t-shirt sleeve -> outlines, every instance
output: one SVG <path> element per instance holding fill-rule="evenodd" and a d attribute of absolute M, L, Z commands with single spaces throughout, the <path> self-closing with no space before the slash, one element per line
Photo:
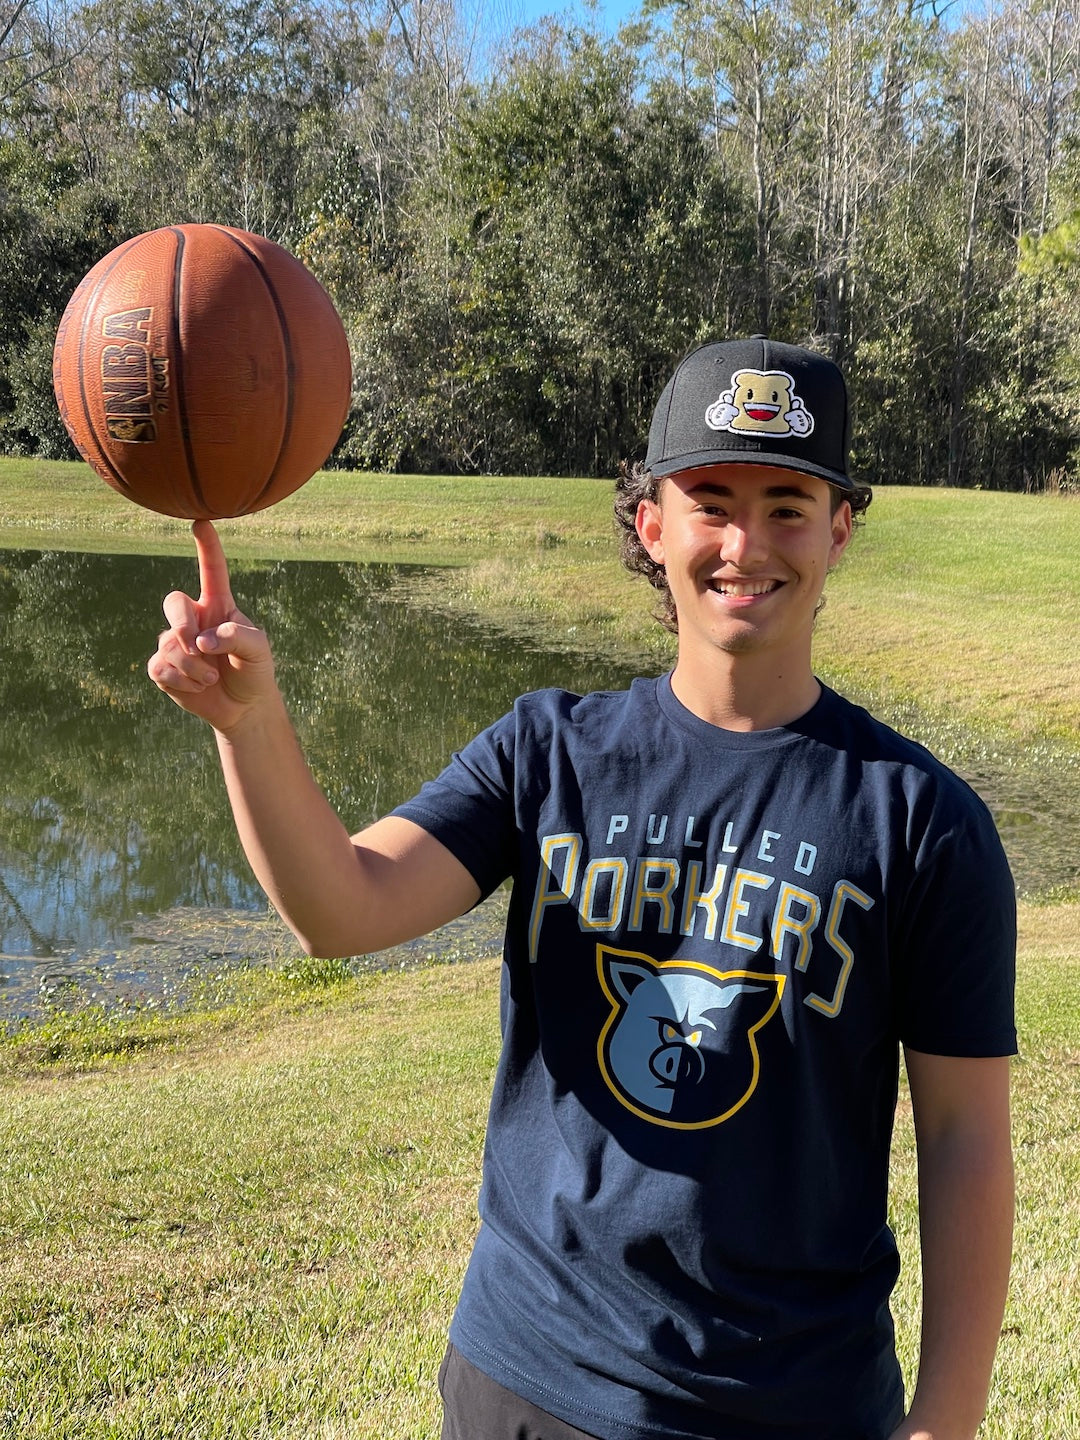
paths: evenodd
<path fill-rule="evenodd" d="M 452 758 L 440 775 L 425 784 L 417 795 L 391 812 L 410 820 L 435 837 L 466 867 L 486 898 L 515 870 L 519 846 L 515 809 L 513 773 L 515 741 L 514 715 L 508 715 L 481 733 Z"/>
<path fill-rule="evenodd" d="M 943 821 L 936 816 L 920 849 L 915 876 L 898 919 L 901 939 L 894 978 L 900 1039 L 910 1048 L 932 1054 L 974 1058 L 1013 1054 L 1016 1050 L 1014 1002 L 1016 938 L 1016 908 L 1014 882 L 993 821 L 985 806 L 972 795 L 969 803 Z"/>

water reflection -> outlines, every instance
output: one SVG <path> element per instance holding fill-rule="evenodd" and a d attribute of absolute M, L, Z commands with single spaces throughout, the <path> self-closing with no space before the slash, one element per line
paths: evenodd
<path fill-rule="evenodd" d="M 212 745 L 204 727 L 172 706 L 148 683 L 144 667 L 158 628 L 162 595 L 195 582 L 192 559 L 0 551 L 0 965 L 9 975 L 22 957 L 58 957 L 77 966 L 80 955 L 126 944 L 145 920 L 188 908 L 259 911 L 266 906 L 236 842 Z M 558 684 L 576 690 L 624 686 L 629 672 L 604 661 L 549 654 L 403 603 L 409 572 L 365 564 L 292 562 L 236 564 L 232 574 L 240 605 L 267 627 L 273 639 L 281 682 L 314 771 L 348 826 L 355 829 L 392 807 L 442 766 L 449 753 L 529 689 Z M 1080 776 L 1074 757 L 973 746 L 964 735 L 920 734 L 920 717 L 910 713 L 883 716 L 924 740 L 968 774 L 996 811 L 1021 889 L 1030 893 L 1078 883 Z"/>
<path fill-rule="evenodd" d="M 209 732 L 162 697 L 145 676 L 145 660 L 154 645 L 163 594 L 194 583 L 193 563 L 182 559 L 0 551 L 0 954 L 48 956 L 120 943 L 122 930 L 136 918 L 187 906 L 245 908 L 265 905 L 236 842 Z M 415 791 L 421 780 L 441 768 L 451 750 L 504 711 L 521 691 L 555 683 L 573 688 L 623 685 L 627 675 L 609 664 L 548 656 L 403 605 L 401 573 L 372 565 L 292 562 L 235 564 L 233 585 L 243 607 L 266 626 L 273 638 L 280 680 L 314 771 L 349 828 L 357 829 Z"/>

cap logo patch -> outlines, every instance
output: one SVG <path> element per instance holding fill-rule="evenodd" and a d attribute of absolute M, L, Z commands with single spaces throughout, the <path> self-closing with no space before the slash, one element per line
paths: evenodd
<path fill-rule="evenodd" d="M 710 429 L 738 434 L 808 437 L 814 429 L 814 418 L 795 391 L 793 377 L 786 372 L 743 369 L 731 376 L 731 388 L 721 393 L 717 401 L 706 409 L 705 420 Z"/>

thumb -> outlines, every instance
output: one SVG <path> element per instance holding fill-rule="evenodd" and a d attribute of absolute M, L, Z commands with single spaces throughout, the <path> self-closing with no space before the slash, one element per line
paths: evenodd
<path fill-rule="evenodd" d="M 200 652 L 212 655 L 227 655 L 250 664 L 269 663 L 272 659 L 268 640 L 264 631 L 238 612 L 234 612 L 234 618 L 201 631 L 195 641 Z"/>

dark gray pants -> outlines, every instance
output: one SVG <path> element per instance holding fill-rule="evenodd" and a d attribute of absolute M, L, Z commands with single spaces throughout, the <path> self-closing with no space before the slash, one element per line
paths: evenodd
<path fill-rule="evenodd" d="M 443 1421 L 440 1440 L 595 1440 L 587 1433 L 551 1416 L 499 1385 L 473 1366 L 450 1344 L 439 1371 L 439 1386 L 443 1401 Z"/>
<path fill-rule="evenodd" d="M 441 1440 L 596 1440 L 593 1436 L 549 1415 L 501 1386 L 470 1364 L 453 1346 L 449 1344 L 439 1372 L 439 1384 L 444 1410 Z M 900 1422 L 900 1415 L 883 1433 L 890 1434 Z"/>

